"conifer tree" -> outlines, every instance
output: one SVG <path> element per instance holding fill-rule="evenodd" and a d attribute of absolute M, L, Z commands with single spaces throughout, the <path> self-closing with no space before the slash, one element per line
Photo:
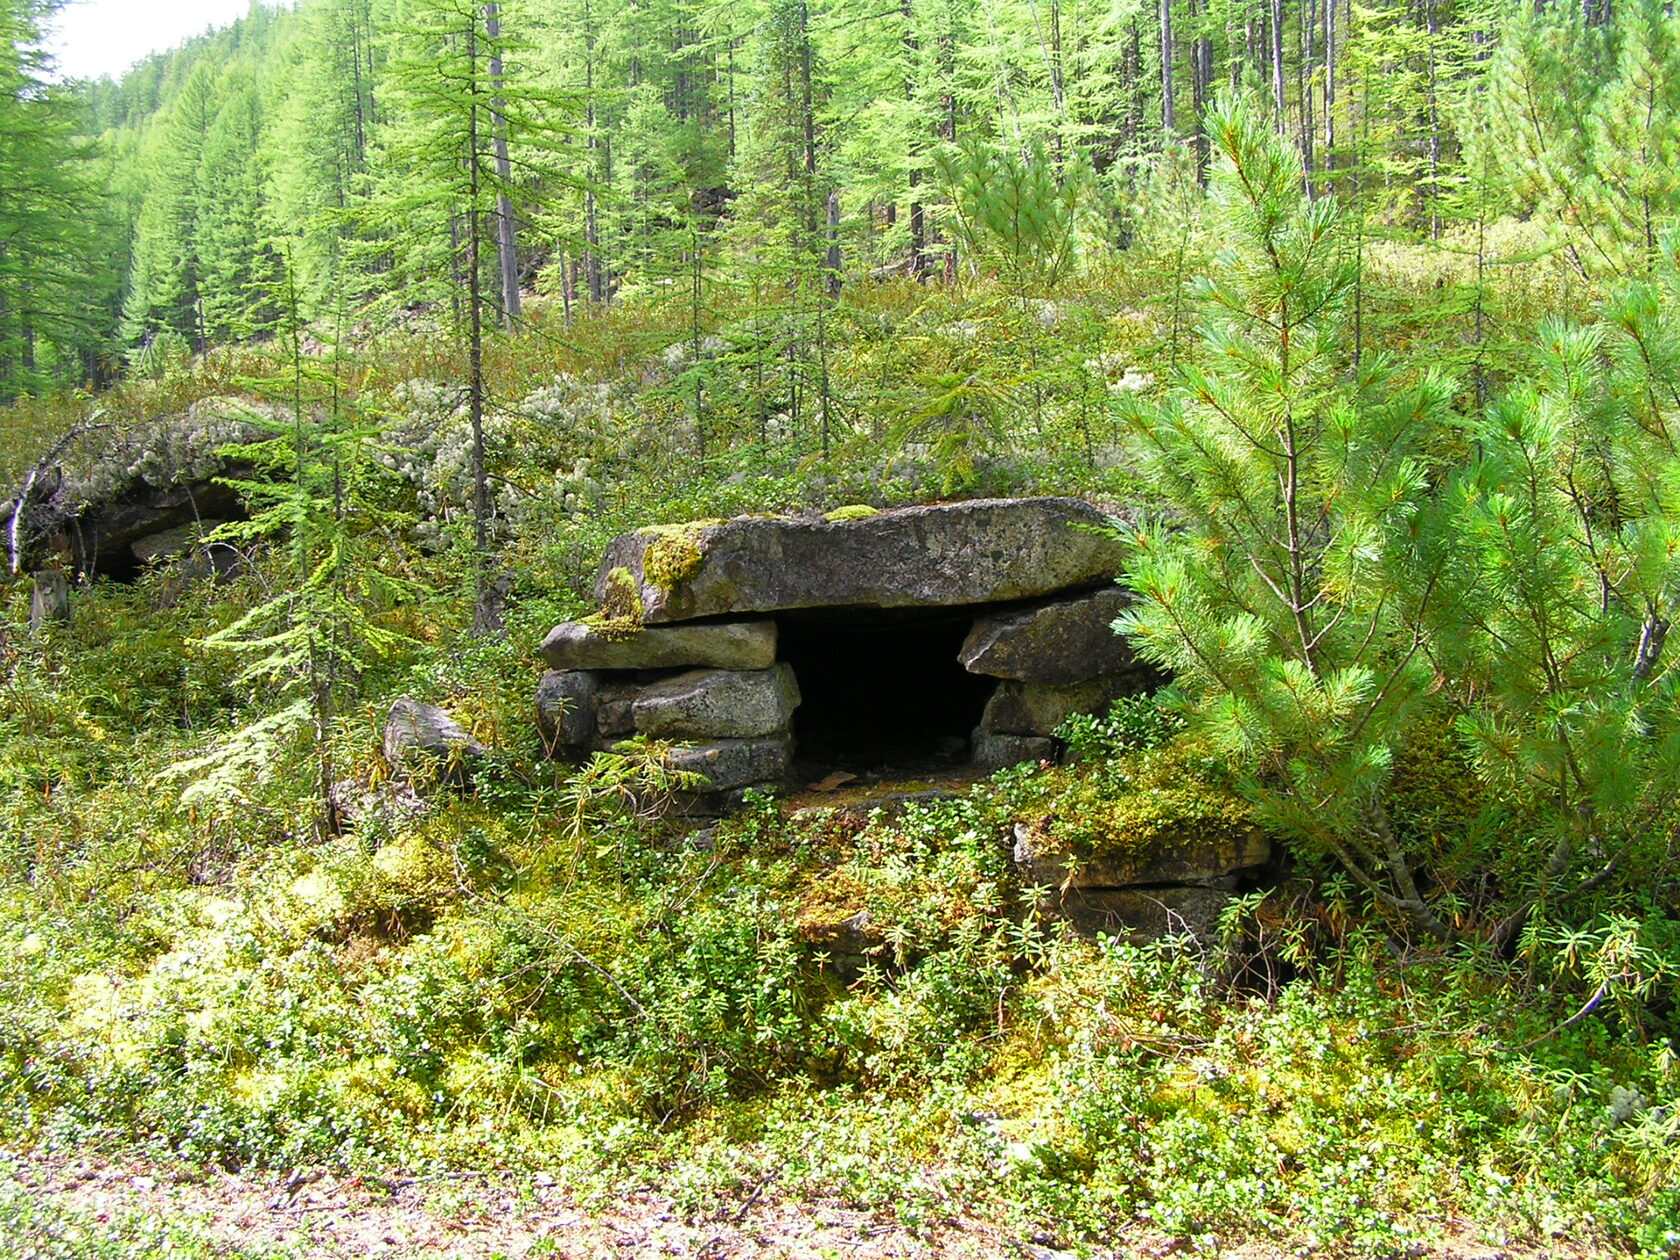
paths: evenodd
<path fill-rule="evenodd" d="M 1454 930 L 1429 900 L 1384 804 L 1382 786 L 1413 717 L 1435 683 L 1421 628 L 1436 601 L 1447 597 L 1448 556 L 1430 501 L 1422 439 L 1447 421 L 1452 388 L 1434 378 L 1405 389 L 1371 359 L 1349 378 L 1342 331 L 1355 280 L 1354 265 L 1338 233 L 1335 203 L 1304 201 L 1300 153 L 1242 104 L 1223 102 L 1209 113 L 1208 132 L 1218 163 L 1209 197 L 1213 231 L 1225 244 L 1200 292 L 1207 370 L 1185 365 L 1166 404 L 1135 409 L 1131 426 L 1152 481 L 1181 519 L 1143 528 L 1125 580 L 1140 598 L 1120 623 L 1147 657 L 1175 672 L 1178 693 L 1204 735 L 1238 764 L 1259 767 L 1247 790 L 1266 819 L 1315 854 L 1332 857 L 1381 905 L 1431 937 L 1449 938 Z"/>
<path fill-rule="evenodd" d="M 248 501 L 249 519 L 221 527 L 215 537 L 236 543 L 276 542 L 282 571 L 277 594 L 203 641 L 206 647 L 233 653 L 246 661 L 240 680 L 263 684 L 274 706 L 200 756 L 178 765 L 176 774 L 190 781 L 183 797 L 222 804 L 242 799 L 247 782 L 268 775 L 288 744 L 305 734 L 314 753 L 315 823 L 325 833 L 337 824 L 331 802 L 337 771 L 333 758 L 335 719 L 356 676 L 402 641 L 379 625 L 372 611 L 392 593 L 372 566 L 357 563 L 358 542 L 382 519 L 366 493 L 375 469 L 369 451 L 378 430 L 345 390 L 346 372 L 337 337 L 329 356 L 305 356 L 300 296 L 289 266 L 281 290 L 268 298 L 277 311 L 283 350 L 276 376 L 245 381 L 246 389 L 265 403 L 243 417 L 264 435 L 239 449 L 260 475 L 232 483 Z"/>
<path fill-rule="evenodd" d="M 40 0 L 0 1 L 0 401 L 40 387 L 56 366 L 61 377 L 77 372 L 105 332 L 96 322 L 101 301 L 94 235 L 102 223 L 92 208 L 88 148 L 77 137 L 80 121 L 79 104 L 66 89 L 49 81 L 50 62 L 40 48 L 42 23 L 57 6 Z"/>
<path fill-rule="evenodd" d="M 500 628 L 495 585 L 491 574 L 492 510 L 485 438 L 488 399 L 484 363 L 487 318 L 496 323 L 490 297 L 497 292 L 498 222 L 521 190 L 504 178 L 495 139 L 501 126 L 523 137 L 521 165 L 528 176 L 541 176 L 557 184 L 567 182 L 555 168 L 555 97 L 516 84 L 507 68 L 508 40 L 502 29 L 511 6 L 498 5 L 494 15 L 479 0 L 413 0 L 388 71 L 394 115 L 374 197 L 360 212 L 375 236 L 375 250 L 392 264 L 384 279 L 389 295 L 407 304 L 430 299 L 448 302 L 467 357 L 466 403 L 471 426 L 473 501 L 472 515 L 476 630 L 487 634 Z"/>

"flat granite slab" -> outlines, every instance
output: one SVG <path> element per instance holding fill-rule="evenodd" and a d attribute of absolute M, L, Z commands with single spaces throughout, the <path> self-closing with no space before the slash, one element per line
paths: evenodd
<path fill-rule="evenodd" d="M 977 500 L 890 510 L 857 519 L 750 517 L 686 527 L 663 527 L 622 536 L 610 544 L 596 581 L 596 596 L 606 596 L 610 572 L 625 568 L 638 589 L 645 623 L 654 624 L 728 615 L 830 607 L 947 607 L 1028 599 L 1110 583 L 1123 564 L 1122 544 L 1101 529 L 1107 519 L 1093 506 L 1069 497 Z"/>

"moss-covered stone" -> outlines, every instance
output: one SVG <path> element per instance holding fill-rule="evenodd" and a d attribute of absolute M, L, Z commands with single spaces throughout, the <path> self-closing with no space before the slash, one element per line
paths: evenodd
<path fill-rule="evenodd" d="M 648 582 L 668 593 L 699 571 L 704 557 L 695 534 L 659 534 L 648 543 L 643 555 L 643 572 Z"/>
<path fill-rule="evenodd" d="M 1261 866 L 1271 859 L 1271 842 L 1255 823 L 1249 805 L 1187 746 L 1170 745 L 1131 754 L 1095 773 L 1087 766 L 1048 771 L 1038 778 L 1026 817 L 1016 827 L 1016 860 L 1032 883 L 1051 886 L 1114 887 L 1141 884 L 1203 882 Z"/>
<path fill-rule="evenodd" d="M 621 642 L 632 638 L 643 630 L 645 624 L 643 603 L 637 582 L 628 568 L 620 567 L 610 571 L 605 578 L 599 611 L 594 616 L 584 619 L 583 624 L 587 625 L 602 638 L 610 642 Z"/>

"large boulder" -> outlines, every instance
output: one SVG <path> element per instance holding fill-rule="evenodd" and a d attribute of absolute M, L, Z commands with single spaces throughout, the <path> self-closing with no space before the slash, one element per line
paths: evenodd
<path fill-rule="evenodd" d="M 549 667 L 556 670 L 631 670 L 704 667 L 734 670 L 763 670 L 775 664 L 777 633 L 774 621 L 757 621 L 644 628 L 631 636 L 607 635 L 589 624 L 572 622 L 555 626 L 540 649 Z"/>
<path fill-rule="evenodd" d="M 693 670 L 647 686 L 632 705 L 635 730 L 657 738 L 706 740 L 759 737 L 786 729 L 801 696 L 792 669 L 784 663 L 771 669 L 752 671 Z"/>
<path fill-rule="evenodd" d="M 1117 587 L 1070 599 L 1063 599 L 1022 609 L 979 617 L 958 654 L 965 668 L 974 673 L 1035 684 L 1066 685 L 1138 668 L 1127 643 L 1111 629 L 1112 623 L 1129 602 L 1129 596 Z"/>
<path fill-rule="evenodd" d="M 469 784 L 474 767 L 488 751 L 441 707 L 402 696 L 393 703 L 383 731 L 383 749 L 387 762 L 394 771 L 412 777 L 418 774 L 435 773 L 447 781 L 460 785 Z"/>
<path fill-rule="evenodd" d="M 673 770 L 696 773 L 705 777 L 711 790 L 726 791 L 751 785 L 775 782 L 785 778 L 792 760 L 793 741 L 787 734 L 754 739 L 724 739 L 702 744 L 677 745 L 667 754 L 667 763 Z"/>
<path fill-rule="evenodd" d="M 942 607 L 1031 599 L 1110 581 L 1124 560 L 1119 542 L 1101 530 L 1106 518 L 1091 505 L 1067 497 L 972 501 L 898 509 L 852 519 L 800 518 L 749 518 L 644 531 L 620 537 L 610 545 L 597 578 L 597 596 L 607 596 L 610 574 L 623 569 L 638 590 L 643 621 L 652 624 L 745 613 L 827 607 Z"/>
<path fill-rule="evenodd" d="M 1070 855 L 1056 843 L 1027 824 L 1016 824 L 1014 859 L 1027 883 L 1042 887 L 1111 888 L 1144 885 L 1220 885 L 1230 883 L 1236 876 L 1263 868 L 1272 858 L 1272 846 L 1266 835 L 1252 824 L 1191 827 L 1169 840 L 1127 847 L 1113 846 L 1089 855 Z"/>

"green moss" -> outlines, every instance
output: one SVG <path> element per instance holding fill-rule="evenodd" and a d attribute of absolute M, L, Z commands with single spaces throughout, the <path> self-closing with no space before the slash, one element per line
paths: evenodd
<path fill-rule="evenodd" d="M 1248 834 L 1255 827 L 1251 811 L 1217 767 L 1185 745 L 1174 743 L 1127 754 L 1104 766 L 1076 765 L 1046 772 L 1034 780 L 1032 810 L 1043 818 L 1043 830 L 1056 848 L 1083 856 L 1102 857 L 1148 853 L 1163 845 L 1216 841 Z"/>
<path fill-rule="evenodd" d="M 609 641 L 618 642 L 632 638 L 641 632 L 645 625 L 645 610 L 635 578 L 628 568 L 618 567 L 609 571 L 606 580 L 606 589 L 598 613 L 582 620 L 599 636 Z"/>
<path fill-rule="evenodd" d="M 859 520 L 879 515 L 879 510 L 871 506 L 862 504 L 854 504 L 840 507 L 826 514 L 824 520 L 831 522 L 841 522 Z"/>
<path fill-rule="evenodd" d="M 702 553 L 696 540 L 687 536 L 660 536 L 649 543 L 644 552 L 643 561 L 643 572 L 649 582 L 667 594 L 697 573 L 702 563 Z"/>
<path fill-rule="evenodd" d="M 703 559 L 700 538 L 703 530 L 722 523 L 716 520 L 703 520 L 674 525 L 660 525 L 641 530 L 642 535 L 651 538 L 644 548 L 642 568 L 645 579 L 661 591 L 670 593 L 681 583 L 693 577 L 700 569 Z"/>

